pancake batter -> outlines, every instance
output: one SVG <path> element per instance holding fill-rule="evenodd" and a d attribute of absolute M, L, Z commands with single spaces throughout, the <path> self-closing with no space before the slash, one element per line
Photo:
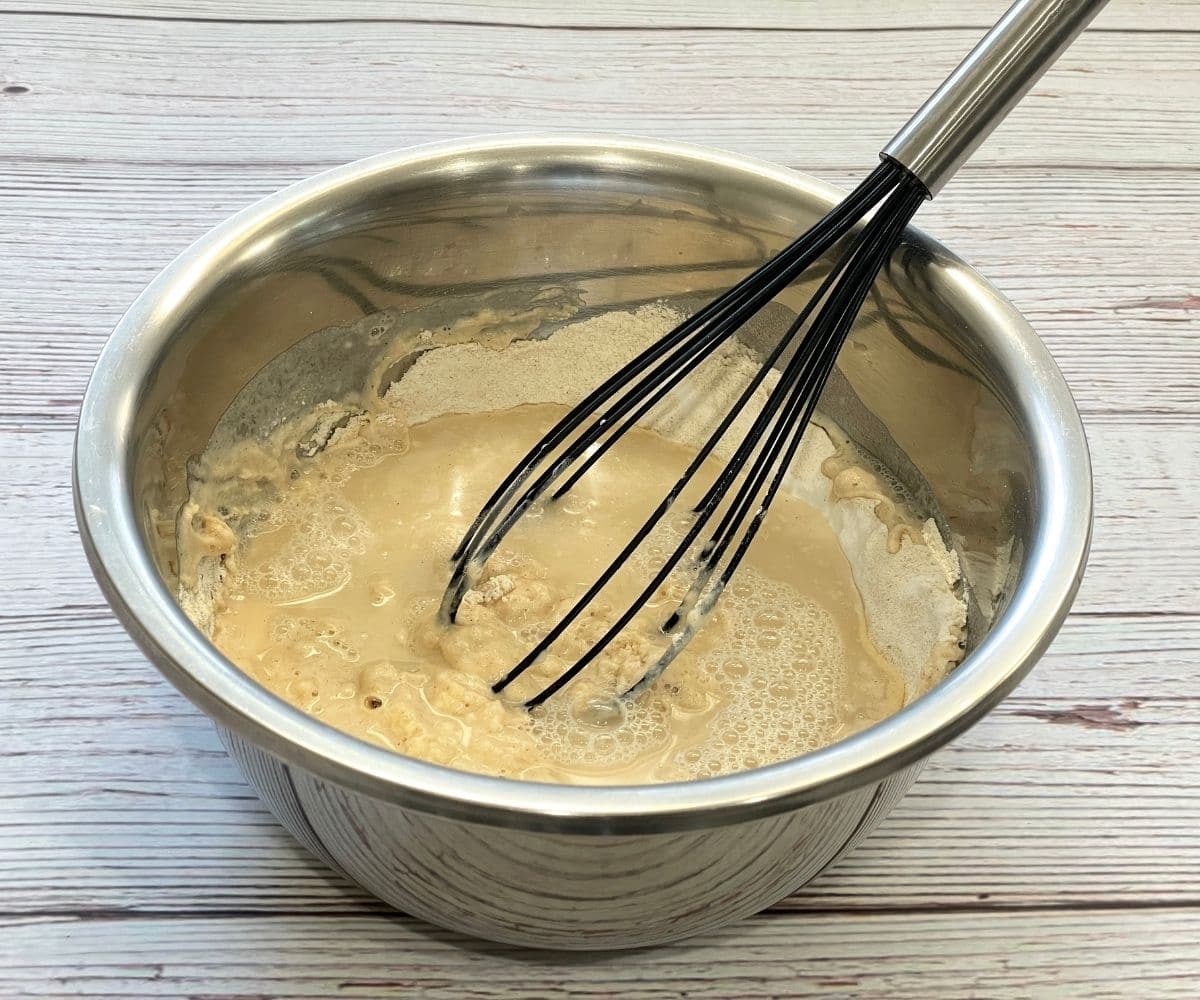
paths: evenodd
<path fill-rule="evenodd" d="M 932 527 L 910 518 L 876 477 L 814 426 L 799 455 L 797 480 L 817 486 L 817 504 L 782 493 L 711 620 L 647 693 L 627 705 L 612 698 L 639 678 L 666 641 L 657 629 L 687 588 L 686 572 L 671 577 L 644 612 L 567 688 L 531 714 L 519 703 L 573 663 L 625 608 L 687 526 L 685 501 L 549 654 L 500 697 L 489 687 L 563 615 L 654 508 L 695 449 L 646 428 L 630 432 L 563 500 L 537 509 L 519 523 L 465 599 L 456 625 L 442 626 L 434 617 L 448 577 L 450 553 L 497 482 L 565 409 L 547 401 L 467 413 L 423 414 L 418 389 L 349 414 L 330 403 L 306 428 L 284 427 L 266 444 L 241 444 L 202 462 L 181 519 L 181 587 L 188 609 L 226 655 L 269 689 L 334 726 L 393 750 L 462 769 L 533 780 L 587 783 L 640 783 L 691 779 L 760 766 L 825 746 L 894 712 L 957 658 L 961 621 L 924 638 L 924 672 L 900 669 L 874 642 L 846 547 L 824 506 L 867 505 L 889 559 L 911 558 L 914 547 L 950 559 Z M 712 458 L 696 483 L 710 482 L 721 462 Z M 428 387 L 431 374 L 413 371 L 412 385 Z M 513 347 L 482 360 L 494 369 Z M 463 378 L 463 357 L 448 359 Z"/>

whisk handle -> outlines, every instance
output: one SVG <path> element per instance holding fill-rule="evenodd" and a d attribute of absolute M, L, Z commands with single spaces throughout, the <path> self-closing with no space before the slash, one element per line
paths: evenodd
<path fill-rule="evenodd" d="M 883 156 L 902 164 L 923 183 L 933 197 L 1102 8 L 1108 0 L 1017 0 L 881 152 Z"/>

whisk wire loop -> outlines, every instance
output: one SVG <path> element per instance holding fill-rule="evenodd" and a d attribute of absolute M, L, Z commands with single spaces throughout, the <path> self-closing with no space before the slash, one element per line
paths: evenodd
<path fill-rule="evenodd" d="M 705 615 L 732 573 L 727 566 L 711 595 L 704 592 L 727 549 L 743 524 L 782 452 L 786 459 L 748 527 L 752 539 L 793 456 L 813 407 L 808 405 L 798 426 L 795 418 L 806 400 L 814 404 L 853 319 L 853 310 L 841 324 L 837 320 L 849 303 L 856 311 L 900 232 L 925 196 L 924 189 L 893 164 L 884 162 L 841 208 L 856 200 L 859 215 L 886 198 L 879 212 L 853 239 L 848 252 L 841 256 L 659 505 L 595 581 L 534 647 L 492 686 L 499 693 L 534 665 L 584 612 L 669 511 L 813 315 L 817 317 L 728 462 L 693 511 L 693 519 L 683 537 L 640 594 L 579 660 L 525 702 L 532 709 L 552 696 L 590 664 L 630 623 L 686 556 L 752 457 L 753 462 L 712 536 L 697 558 L 697 575 L 687 596 L 663 627 L 667 635 L 685 618 L 689 622 L 645 676 L 624 694 L 640 691 L 669 664 L 697 628 L 690 613 L 698 604 Z M 552 497 L 564 495 L 603 453 L 740 326 L 810 266 L 853 226 L 852 220 L 827 218 L 736 287 L 723 308 L 709 308 L 709 322 L 679 336 L 689 325 L 686 321 L 654 346 L 669 345 L 653 358 L 653 347 L 622 368 L 636 379 L 612 406 L 575 439 L 501 516 L 501 510 L 555 448 L 588 419 L 595 392 L 551 429 L 489 501 L 455 554 L 456 571 L 443 606 L 451 621 L 468 583 L 471 560 L 482 563 L 526 510 L 577 460 L 584 459 Z M 739 562 L 749 544 L 748 539 L 733 552 Z"/>
<path fill-rule="evenodd" d="M 561 496 L 621 435 L 683 379 L 699 363 L 853 228 L 862 215 L 893 188 L 905 171 L 890 161 L 884 161 L 838 206 L 784 250 L 648 348 L 603 383 L 558 422 L 528 452 L 486 502 L 452 556 L 453 570 L 440 612 L 443 622 L 453 622 L 470 582 L 471 570 L 488 558 L 519 519 L 560 475 L 583 455 L 587 464 L 556 494 Z M 594 410 L 625 388 L 624 395 L 573 441 L 511 507 L 507 505 L 530 477 L 592 415 Z M 636 407 L 637 412 L 616 427 L 616 432 L 593 452 L 588 452 L 603 434 Z"/>
<path fill-rule="evenodd" d="M 701 556 L 699 573 L 683 601 L 662 626 L 665 633 L 671 633 L 693 608 L 698 607 L 697 621 L 702 621 L 729 582 L 756 535 L 777 492 L 782 485 L 836 361 L 837 354 L 879 270 L 905 226 L 926 196 L 918 184 L 914 190 L 896 192 L 895 218 L 887 221 L 861 255 L 859 274 L 846 276 L 845 283 L 838 288 L 845 298 L 829 300 L 811 335 L 828 315 L 831 319 L 810 359 L 811 378 L 804 377 L 789 402 L 789 411 L 775 427 L 788 431 L 786 443 L 768 443 L 761 456 L 770 456 L 750 473 Z M 654 681 L 681 650 L 698 625 L 692 623 L 687 634 L 679 635 L 643 678 L 624 694 L 632 695 Z M 711 590 L 704 591 L 731 543 L 753 510 L 752 517 L 731 557 Z M 775 472 L 761 500 L 754 506 L 754 500 L 771 467 Z"/>
<path fill-rule="evenodd" d="M 652 683 L 682 650 L 707 615 L 744 556 L 788 470 L 856 312 L 899 235 L 926 196 L 920 185 L 912 181 L 894 194 L 877 216 L 866 226 L 847 255 L 841 259 L 759 371 L 764 374 L 791 341 L 816 306 L 822 306 L 803 344 L 792 358 L 752 426 L 706 496 L 684 537 L 637 597 L 598 640 L 568 669 L 524 703 L 532 709 L 559 691 L 592 662 L 629 625 L 688 552 L 756 448 L 758 453 L 712 539 L 703 549 L 698 560 L 699 573 L 682 604 L 662 628 L 668 634 L 683 620 L 686 625 L 639 681 L 622 694 L 630 697 Z M 603 587 L 594 586 L 529 654 L 492 689 L 500 691 L 536 662 Z M 732 558 L 709 593 L 703 589 L 754 504 L 754 499 L 772 468 L 776 472 Z M 629 556 L 623 551 L 600 579 L 606 583 Z M 634 538 L 639 545 L 661 515 L 661 507 Z M 751 395 L 745 392 L 730 413 L 735 414 Z M 705 445 L 710 451 L 721 431 L 720 427 Z M 808 337 L 816 340 L 810 352 Z"/>

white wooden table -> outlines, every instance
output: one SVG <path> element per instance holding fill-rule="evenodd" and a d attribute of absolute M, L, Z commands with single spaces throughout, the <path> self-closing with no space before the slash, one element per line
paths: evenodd
<path fill-rule="evenodd" d="M 459 937 L 386 910 L 312 861 L 273 822 L 227 761 L 206 721 L 144 661 L 107 609 L 81 556 L 70 505 L 69 456 L 78 401 L 97 350 L 122 311 L 157 270 L 195 237 L 253 199 L 335 163 L 427 140 L 525 127 L 609 129 L 704 142 L 798 166 L 846 185 L 872 166 L 877 147 L 1002 9 L 1005 0 L 822 1 L 620 0 L 602 5 L 464 0 L 391 3 L 8 0 L 0 21 L 0 801 L 0 995 L 264 997 L 611 995 L 652 998 L 824 993 L 854 996 L 1200 996 L 1200 558 L 1197 438 L 1200 403 L 1200 4 L 1195 0 L 1117 0 L 920 221 L 997 281 L 1044 335 L 1072 384 L 1089 430 L 1097 472 L 1095 542 L 1088 577 L 1063 632 L 1033 676 L 987 720 L 937 756 L 901 808 L 850 858 L 786 903 L 720 934 L 648 952 L 580 957 L 521 953 Z"/>

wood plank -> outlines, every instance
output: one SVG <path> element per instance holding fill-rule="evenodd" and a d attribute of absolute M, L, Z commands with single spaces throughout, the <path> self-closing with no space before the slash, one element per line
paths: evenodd
<path fill-rule="evenodd" d="M 1165 516 L 1196 477 L 1156 464 L 1183 450 L 1189 430 L 1162 431 L 1157 455 L 1130 435 L 1111 460 L 1126 470 L 1148 456 L 1154 460 L 1132 479 L 1104 477 L 1093 571 L 1065 632 L 1030 679 L 986 721 L 939 756 L 889 822 L 859 852 L 791 905 L 823 909 L 958 903 L 986 897 L 993 906 L 1103 899 L 1135 902 L 1200 899 L 1200 801 L 1196 785 L 1200 721 L 1200 615 L 1169 612 L 1172 593 L 1156 575 L 1152 552 L 1179 532 Z M 15 586 L 0 625 L 0 683 L 7 694 L 0 744 L 20 759 L 20 771 L 0 783 L 0 880 L 8 887 L 4 909 L 71 911 L 84 907 L 143 909 L 256 907 L 268 910 L 361 905 L 364 899 L 302 855 L 241 783 L 204 720 L 147 665 L 103 605 L 69 530 L 69 497 L 43 489 L 65 465 L 69 436 L 58 432 L 6 436 L 26 450 L 8 457 L 5 505 L 23 501 L 30 513 L 19 538 L 6 539 L 30 555 L 12 568 Z M 1175 563 L 1181 576 L 1167 582 L 1177 602 L 1193 599 L 1197 557 L 1188 550 Z M 1166 504 L 1133 517 L 1140 489 L 1148 502 Z M 1097 463 L 1103 473 L 1106 437 L 1098 438 Z M 60 567 L 50 580 L 39 567 Z"/>
<path fill-rule="evenodd" d="M 1085 417 L 1118 413 L 1191 423 L 1200 411 L 1200 342 L 1194 333 L 1200 265 L 1195 251 L 1194 222 L 1200 215 L 1200 187 L 1195 174 L 1167 169 L 1141 171 L 1135 187 L 1124 172 L 1088 169 L 1061 172 L 1004 168 L 968 173 L 922 213 L 922 224 L 969 260 L 1014 300 L 1047 342 L 1071 384 Z M 15 162 L 0 180 L 0 212 L 12 275 L 18 276 L 22 295 L 0 298 L 0 376 L 6 387 L 0 402 L 0 426 L 71 425 L 87 374 L 103 339 L 129 303 L 162 266 L 206 230 L 251 201 L 311 172 L 302 165 L 200 167 L 172 165 L 150 169 L 131 164 L 62 164 L 49 171 L 39 165 Z M 829 172 L 830 179 L 848 185 L 856 174 L 846 170 Z M 1140 189 L 1155 189 L 1155 199 L 1139 202 Z"/>
<path fill-rule="evenodd" d="M 1177 765 L 1165 774 L 1155 761 L 1195 742 L 1200 725 L 1195 707 L 1185 710 L 1152 697 L 1080 700 L 1019 695 L 965 738 L 935 757 L 925 776 L 874 836 L 812 886 L 776 908 L 830 912 L 971 906 L 984 910 L 1032 906 L 1188 904 L 1200 903 L 1200 812 L 1194 749 L 1177 753 Z M 23 778 L 5 782 L 0 840 L 0 877 L 6 889 L 2 913 L 193 912 L 241 910 L 259 913 L 363 912 L 383 908 L 312 860 L 279 829 L 224 759 L 208 727 L 173 695 L 152 715 L 143 709 L 103 720 L 82 719 L 79 710 L 55 721 L 21 759 Z M 50 769 L 64 766 L 63 745 L 76 741 L 67 776 L 49 782 Z"/>
<path fill-rule="evenodd" d="M 872 35 L 833 31 L 798 38 L 787 32 L 661 31 L 559 32 L 548 47 L 545 33 L 524 27 L 405 23 L 374 31 L 357 22 L 323 24 L 191 22 L 11 15 L 4 18 L 4 75 L 25 92 L 4 95 L 7 159 L 54 163 L 104 158 L 133 162 L 269 163 L 351 159 L 384 148 L 472 133 L 534 128 L 630 131 L 672 138 L 703 137 L 710 145 L 757 148 L 776 161 L 802 160 L 818 171 L 873 164 L 876 152 L 973 44 L 980 33 L 974 28 Z M 1154 73 L 1145 72 L 1145 52 L 1122 33 L 1094 32 L 1079 40 L 978 154 L 977 164 L 1159 166 L 1172 144 L 1195 152 L 1198 122 L 1186 103 L 1162 99 L 1191 87 L 1200 35 L 1168 32 L 1152 36 Z M 218 62 L 237 71 L 214 74 Z"/>
<path fill-rule="evenodd" d="M 930 997 L 1193 997 L 1200 966 L 1200 912 L 1188 909 L 1152 909 L 1120 912 L 1041 912 L 973 915 L 967 921 L 962 913 L 833 916 L 791 913 L 745 922 L 722 932 L 653 950 L 572 956 L 514 951 L 394 917 L 202 919 L 96 919 L 85 921 L 6 921 L 0 938 L 0 996 L 193 996 L 233 998 L 411 995 L 433 998 L 504 998 L 558 995 L 654 1000 L 678 995 L 693 998 L 832 996 L 925 1000 Z"/>
<path fill-rule="evenodd" d="M 407 0 L 402 6 L 388 0 L 353 0 L 332 6 L 323 0 L 228 0 L 222 3 L 157 0 L 151 9 L 135 0 L 107 0 L 85 3 L 74 0 L 25 0 L 8 6 L 8 11 L 39 11 L 91 19 L 108 18 L 227 22 L 242 25 L 271 21 L 317 23 L 400 23 L 425 20 L 431 23 L 615 29 L 647 26 L 664 32 L 687 28 L 793 32 L 838 30 L 889 31 L 914 28 L 940 30 L 948 26 L 987 29 L 1009 5 L 1008 0 L 925 0 L 921 3 L 879 4 L 870 0 L 845 0 L 833 5 L 821 0 L 761 0 L 757 3 L 732 6 L 722 0 L 609 0 L 602 4 L 566 6 L 556 0 L 520 0 L 499 6 L 487 0 Z M 1105 9 L 1089 31 L 1175 32 L 1200 30 L 1200 13 L 1190 0 L 1124 0 Z"/>
<path fill-rule="evenodd" d="M 1200 479 L 1200 456 L 1192 446 L 1194 432 L 1186 420 L 1150 431 L 1119 416 L 1099 414 L 1088 420 L 1095 475 L 1096 509 L 1092 550 L 1084 582 L 1074 607 L 1078 613 L 1143 616 L 1200 613 L 1195 582 L 1200 571 L 1200 557 L 1194 548 L 1178 545 L 1182 530 L 1195 521 L 1200 504 L 1192 485 Z M 26 512 L 19 526 L 9 521 L 0 532 L 7 551 L 27 557 L 12 559 L 5 568 L 9 593 L 3 613 L 29 630 L 18 641 L 32 641 L 43 623 L 79 614 L 105 616 L 104 605 L 82 556 L 71 506 L 69 475 L 72 432 L 62 426 L 7 433 L 0 445 L 6 466 L 0 479 L 0 500 Z M 48 576 L 45 565 L 56 567 Z"/>

